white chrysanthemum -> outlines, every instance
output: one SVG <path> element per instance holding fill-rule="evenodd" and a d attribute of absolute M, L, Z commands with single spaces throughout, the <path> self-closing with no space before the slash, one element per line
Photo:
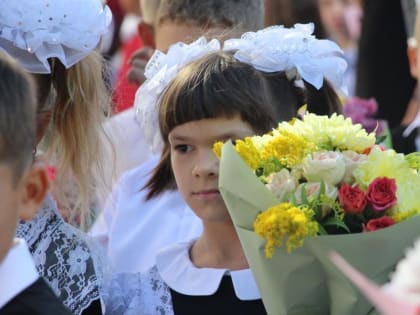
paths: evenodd
<path fill-rule="evenodd" d="M 394 273 L 393 274 L 389 283 L 384 286 L 384 290 L 391 293 L 401 297 L 403 299 L 416 303 L 420 303 L 420 239 L 415 242 L 414 247 L 408 250 L 405 258 L 399 262 Z"/>

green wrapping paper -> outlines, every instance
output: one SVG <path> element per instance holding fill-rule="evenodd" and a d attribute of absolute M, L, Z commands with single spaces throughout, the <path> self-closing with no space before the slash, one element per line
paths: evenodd
<path fill-rule="evenodd" d="M 277 249 L 272 259 L 265 258 L 265 241 L 254 233 L 253 223 L 259 212 L 280 202 L 275 197 L 259 180 L 236 152 L 231 142 L 223 145 L 219 177 L 219 188 L 231 216 L 245 253 L 258 285 L 266 309 L 269 315 L 353 315 L 376 314 L 371 305 L 352 284 L 329 260 L 328 251 L 335 250 L 357 269 L 377 283 L 382 284 L 386 282 L 394 266 L 404 255 L 404 251 L 420 234 L 420 216 L 408 220 L 382 230 L 366 233 L 318 236 L 306 239 L 303 247 L 293 250 L 289 255 L 284 247 Z"/>

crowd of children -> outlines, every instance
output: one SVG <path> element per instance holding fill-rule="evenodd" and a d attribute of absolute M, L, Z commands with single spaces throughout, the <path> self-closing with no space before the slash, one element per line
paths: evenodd
<path fill-rule="evenodd" d="M 126 10 L 138 14 L 129 44 L 121 47 L 122 60 L 116 82 L 100 43 L 111 29 L 112 13 L 105 0 L 0 0 L 0 198 L 0 314 L 267 314 L 259 290 L 218 187 L 219 162 L 212 150 L 214 142 L 267 133 L 279 122 L 291 120 L 305 103 L 309 112 L 324 115 L 343 112 L 343 99 L 357 95 L 361 82 L 374 75 L 359 71 L 359 44 L 368 34 L 362 14 L 372 14 L 367 1 L 329 0 L 285 1 L 265 0 L 150 0 L 120 1 Z M 416 133 L 419 125 L 417 93 L 403 119 L 395 124 L 405 127 L 403 135 Z M 417 43 L 420 27 L 418 22 L 406 61 L 414 78 L 419 71 Z M 406 108 L 407 104 L 394 104 Z"/>

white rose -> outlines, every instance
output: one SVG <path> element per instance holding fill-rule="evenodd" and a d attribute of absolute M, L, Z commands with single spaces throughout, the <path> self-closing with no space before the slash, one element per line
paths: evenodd
<path fill-rule="evenodd" d="M 305 188 L 306 197 L 309 201 L 313 196 L 314 198 L 318 197 L 320 190 L 321 186 L 321 182 L 310 182 L 306 183 L 303 183 L 298 186 L 295 192 L 295 198 L 298 205 L 302 203 L 302 191 L 305 186 Z M 337 188 L 328 184 L 324 184 L 325 188 L 325 195 L 332 199 L 336 199 L 338 192 Z"/>
<path fill-rule="evenodd" d="M 334 186 L 341 182 L 345 173 L 345 164 L 344 159 L 341 153 L 337 152 L 329 151 L 325 151 L 321 152 L 315 152 L 310 156 L 306 157 L 303 163 L 303 176 L 310 182 L 323 182 Z"/>
<path fill-rule="evenodd" d="M 348 150 L 342 152 L 343 157 L 345 164 L 345 172 L 343 180 L 348 183 L 350 184 L 354 183 L 355 179 L 353 173 L 356 168 L 368 158 L 365 154 L 360 154 L 355 152 L 355 151 Z"/>
<path fill-rule="evenodd" d="M 296 188 L 296 182 L 287 169 L 280 170 L 282 171 L 271 174 L 267 177 L 267 182 L 266 187 L 282 202 L 286 194 L 293 192 Z"/>

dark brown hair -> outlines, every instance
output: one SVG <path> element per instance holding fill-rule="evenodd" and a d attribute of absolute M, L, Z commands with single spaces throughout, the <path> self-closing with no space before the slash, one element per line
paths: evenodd
<path fill-rule="evenodd" d="M 208 55 L 184 67 L 170 84 L 160 102 L 159 119 L 160 129 L 165 146 L 159 163 L 145 187 L 148 191 L 146 199 L 151 199 L 166 190 L 175 188 L 175 180 L 171 169 L 168 136 L 171 131 L 177 126 L 193 121 L 211 118 L 225 117 L 229 118 L 239 114 L 244 122 L 249 123 L 257 134 L 263 134 L 275 126 L 275 116 L 265 79 L 261 72 L 257 71 L 250 65 L 237 61 L 231 52 L 216 52 Z"/>
<path fill-rule="evenodd" d="M 337 94 L 327 80 L 324 80 L 323 86 L 318 90 L 310 84 L 303 80 L 304 88 L 295 86 L 294 80 L 289 80 L 283 71 L 279 72 L 269 73 L 264 73 L 269 89 L 272 98 L 277 120 L 288 120 L 296 116 L 298 110 L 302 105 L 306 104 L 309 112 L 320 115 L 330 115 L 334 113 L 341 114 L 342 112 L 342 105 Z"/>
<path fill-rule="evenodd" d="M 263 0 L 161 0 L 156 21 L 158 23 L 162 23 L 166 20 L 182 23 L 192 23 L 207 29 L 217 27 L 227 28 L 238 27 L 248 31 L 257 30 L 263 27 L 264 7 Z"/>
<path fill-rule="evenodd" d="M 32 153 L 35 147 L 35 94 L 34 85 L 31 79 L 11 58 L 0 52 L 0 163 L 10 163 L 14 169 L 14 179 L 16 184 L 26 168 L 32 161 Z"/>

